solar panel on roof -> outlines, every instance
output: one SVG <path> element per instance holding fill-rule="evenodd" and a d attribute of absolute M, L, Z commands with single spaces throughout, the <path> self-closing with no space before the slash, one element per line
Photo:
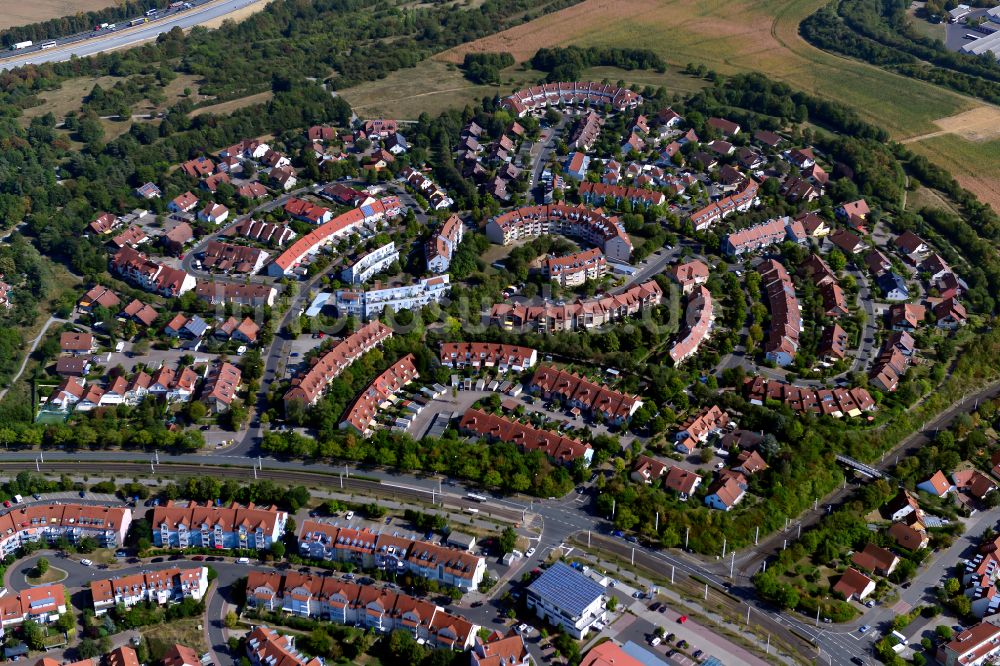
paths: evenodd
<path fill-rule="evenodd" d="M 604 588 L 587 576 L 561 562 L 556 562 L 529 586 L 528 590 L 547 602 L 574 616 L 580 616 L 593 601 L 603 595 Z"/>

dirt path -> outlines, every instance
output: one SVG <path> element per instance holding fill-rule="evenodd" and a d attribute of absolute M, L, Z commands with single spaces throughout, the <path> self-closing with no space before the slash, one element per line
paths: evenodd
<path fill-rule="evenodd" d="M 10 387 L 14 386 L 24 372 L 31 356 L 46 333 L 50 326 L 56 323 L 65 323 L 66 320 L 50 316 L 43 326 L 37 337 L 33 340 L 29 350 L 26 353 L 23 361 L 16 375 L 11 379 L 9 387 L 0 391 L 0 402 L 5 398 Z"/>

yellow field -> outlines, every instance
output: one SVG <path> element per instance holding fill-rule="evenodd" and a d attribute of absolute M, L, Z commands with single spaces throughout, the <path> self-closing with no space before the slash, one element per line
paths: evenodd
<path fill-rule="evenodd" d="M 116 4 L 114 0 L 36 0 L 29 3 L 13 2 L 9 0 L 3 4 L 0 13 L 0 29 L 5 29 L 16 26 L 26 25 L 60 17 L 69 16 L 84 12 L 99 10 Z"/>
<path fill-rule="evenodd" d="M 1000 139 L 976 142 L 954 134 L 939 135 L 908 144 L 908 148 L 927 157 L 948 170 L 962 186 L 976 194 L 982 201 L 991 205 L 995 210 L 1000 211 Z"/>

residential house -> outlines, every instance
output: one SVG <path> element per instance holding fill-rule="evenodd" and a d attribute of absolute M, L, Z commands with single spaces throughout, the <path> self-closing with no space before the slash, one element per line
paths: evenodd
<path fill-rule="evenodd" d="M 746 493 L 745 487 L 739 483 L 737 479 L 730 477 L 725 477 L 718 480 L 709 486 L 705 500 L 705 504 L 711 508 L 724 511 L 728 511 L 735 507 L 744 497 Z"/>
<path fill-rule="evenodd" d="M 668 465 L 648 456 L 643 455 L 639 455 L 633 465 L 630 476 L 633 481 L 651 484 L 663 477 L 667 473 Z"/>
<path fill-rule="evenodd" d="M 885 299 L 892 301 L 906 301 L 909 297 L 909 290 L 903 277 L 895 273 L 885 273 L 876 278 L 876 283 L 882 292 Z"/>
<path fill-rule="evenodd" d="M 709 268 L 705 263 L 696 259 L 685 263 L 675 265 L 669 269 L 668 273 L 681 287 L 683 294 L 688 294 L 698 286 L 707 283 L 709 276 Z"/>
<path fill-rule="evenodd" d="M 675 435 L 676 447 L 678 451 L 685 454 L 689 454 L 700 444 L 705 442 L 710 435 L 721 432 L 730 422 L 728 414 L 716 405 L 703 409 L 694 416 L 686 420 Z"/>
<path fill-rule="evenodd" d="M 208 203 L 198 214 L 198 220 L 214 224 L 220 224 L 228 219 L 229 211 L 227 207 L 221 204 L 215 203 Z"/>
<path fill-rule="evenodd" d="M 851 561 L 857 567 L 882 576 L 889 576 L 896 568 L 900 561 L 899 557 L 887 549 L 868 543 L 862 551 L 855 552 Z"/>
<path fill-rule="evenodd" d="M 838 582 L 833 586 L 832 591 L 840 594 L 848 601 L 854 599 L 861 601 L 870 595 L 875 589 L 876 585 L 874 581 L 857 570 L 849 567 L 841 576 Z"/>
<path fill-rule="evenodd" d="M 187 213 L 194 209 L 198 203 L 198 199 L 192 192 L 188 191 L 180 195 L 168 203 L 167 207 L 170 212 L 177 213 Z"/>
<path fill-rule="evenodd" d="M 63 332 L 60 336 L 60 349 L 64 354 L 81 355 L 87 355 L 91 354 L 96 350 L 96 346 L 93 334 L 87 333 L 74 332 Z"/>
<path fill-rule="evenodd" d="M 680 500 L 685 501 L 693 495 L 702 481 L 701 476 L 690 470 L 684 469 L 675 465 L 671 465 L 664 478 L 664 487 L 677 493 Z"/>
<path fill-rule="evenodd" d="M 929 479 L 917 484 L 917 489 L 928 493 L 938 497 L 943 497 L 956 488 L 947 478 L 941 470 L 937 470 Z"/>
<path fill-rule="evenodd" d="M 605 621 L 606 615 L 604 604 L 604 588 L 588 576 L 562 562 L 555 562 L 528 586 L 525 597 L 528 609 L 534 609 L 536 614 L 540 619 L 560 628 L 570 636 L 578 640 L 586 637 L 596 623 Z"/>

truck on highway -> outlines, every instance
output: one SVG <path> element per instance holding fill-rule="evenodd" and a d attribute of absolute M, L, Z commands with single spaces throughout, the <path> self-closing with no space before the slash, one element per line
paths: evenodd
<path fill-rule="evenodd" d="M 144 18 L 138 18 L 131 21 L 130 20 L 129 26 L 132 27 L 138 26 L 148 22 L 148 19 Z"/>
<path fill-rule="evenodd" d="M 181 8 L 185 2 L 179 1 L 175 2 L 173 2 L 169 4 L 168 8 L 172 10 L 176 10 Z"/>
<path fill-rule="evenodd" d="M 53 48 L 57 46 L 57 42 L 53 40 L 42 43 L 39 49 L 44 50 Z"/>
<path fill-rule="evenodd" d="M 10 46 L 10 50 L 14 51 L 18 50 L 22 50 L 31 47 L 33 44 L 33 42 L 29 40 L 30 41 L 26 41 L 15 43 Z"/>
<path fill-rule="evenodd" d="M 145 16 L 150 17 L 154 15 L 159 11 L 158 8 L 153 8 L 145 12 Z"/>

